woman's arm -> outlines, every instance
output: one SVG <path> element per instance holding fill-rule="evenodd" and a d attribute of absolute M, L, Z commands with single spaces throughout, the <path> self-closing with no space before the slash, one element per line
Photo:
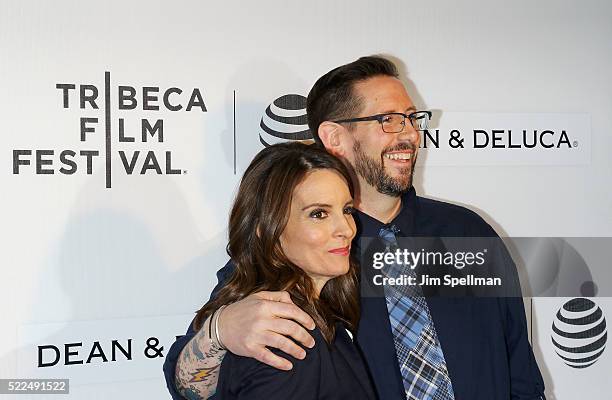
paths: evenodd
<path fill-rule="evenodd" d="M 218 324 L 222 342 L 234 354 L 252 358 L 276 368 L 287 370 L 293 367 L 284 354 L 271 352 L 268 347 L 277 348 L 299 360 L 305 357 L 305 351 L 293 341 L 289 337 L 308 347 L 314 346 L 314 340 L 303 326 L 314 328 L 314 322 L 309 315 L 293 304 L 287 292 L 260 292 L 251 295 L 240 301 L 227 306 L 219 316 Z M 219 373 L 219 367 L 226 352 L 212 344 L 208 332 L 209 323 L 208 319 L 200 331 L 196 332 L 182 350 L 177 358 L 174 376 L 175 386 L 180 394 L 187 399 L 206 399 L 215 394 Z"/>
<path fill-rule="evenodd" d="M 206 399 L 214 395 L 218 381 L 219 367 L 227 351 L 222 349 L 215 342 L 211 340 L 209 335 L 211 319 L 210 316 L 205 322 L 203 326 L 187 344 L 183 349 L 178 358 L 175 375 L 176 388 L 182 396 L 188 399 Z"/>

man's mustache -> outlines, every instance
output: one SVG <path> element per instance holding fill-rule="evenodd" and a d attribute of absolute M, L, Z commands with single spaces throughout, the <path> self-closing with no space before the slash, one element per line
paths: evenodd
<path fill-rule="evenodd" d="M 416 148 L 412 143 L 408 142 L 403 142 L 390 147 L 388 147 L 383 150 L 383 154 L 387 152 L 396 151 L 400 151 L 407 150 L 416 151 Z"/>

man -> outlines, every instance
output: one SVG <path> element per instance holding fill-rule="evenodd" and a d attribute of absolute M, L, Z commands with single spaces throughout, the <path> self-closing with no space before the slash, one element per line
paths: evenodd
<path fill-rule="evenodd" d="M 369 367 L 380 399 L 515 399 L 528 400 L 543 399 L 544 385 L 527 338 L 526 323 L 522 298 L 483 298 L 479 299 L 407 296 L 386 291 L 384 296 L 362 298 L 360 324 L 356 339 Z M 383 236 L 392 241 L 401 236 L 456 237 L 496 237 L 494 230 L 476 214 L 462 207 L 418 197 L 411 184 L 420 140 L 419 127 L 430 116 L 425 112 L 418 112 L 400 80 L 395 65 L 381 57 L 364 57 L 332 70 L 317 81 L 308 95 L 307 110 L 309 125 L 317 143 L 345 162 L 352 171 L 356 189 L 355 200 L 358 237 Z M 164 367 L 169 389 L 175 398 L 205 398 L 214 392 L 219 366 L 225 353 L 222 346 L 237 354 L 254 358 L 280 369 L 290 369 L 292 364 L 270 351 L 266 346 L 279 349 L 297 359 L 302 359 L 306 353 L 298 344 L 313 346 L 312 338 L 304 327 L 314 329 L 313 321 L 293 304 L 286 293 L 258 293 L 219 311 L 200 332 L 189 331 L 174 344 L 167 357 Z M 230 262 L 218 274 L 220 285 L 229 277 L 233 267 Z"/>

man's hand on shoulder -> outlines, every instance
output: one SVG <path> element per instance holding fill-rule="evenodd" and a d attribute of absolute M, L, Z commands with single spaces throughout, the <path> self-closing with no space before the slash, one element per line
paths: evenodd
<path fill-rule="evenodd" d="M 237 355 L 253 358 L 278 369 L 287 370 L 292 368 L 291 362 L 272 353 L 267 347 L 276 348 L 298 359 L 303 359 L 306 355 L 304 350 L 298 345 L 294 341 L 311 348 L 316 343 L 306 328 L 314 330 L 315 324 L 311 317 L 293 303 L 287 292 L 272 292 L 262 291 L 251 295 L 238 302 L 229 305 L 223 309 L 219 318 L 219 335 L 223 344 L 228 350 Z"/>

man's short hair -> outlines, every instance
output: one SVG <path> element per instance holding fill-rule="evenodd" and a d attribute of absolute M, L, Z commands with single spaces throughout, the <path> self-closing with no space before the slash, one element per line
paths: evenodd
<path fill-rule="evenodd" d="M 397 78 L 399 76 L 396 67 L 391 61 L 379 56 L 367 56 L 336 68 L 327 73 L 318 79 L 310 91 L 307 98 L 307 112 L 309 128 L 317 144 L 322 145 L 317 131 L 322 122 L 350 118 L 355 116 L 363 107 L 363 99 L 353 92 L 354 84 L 375 76 L 389 76 Z"/>

